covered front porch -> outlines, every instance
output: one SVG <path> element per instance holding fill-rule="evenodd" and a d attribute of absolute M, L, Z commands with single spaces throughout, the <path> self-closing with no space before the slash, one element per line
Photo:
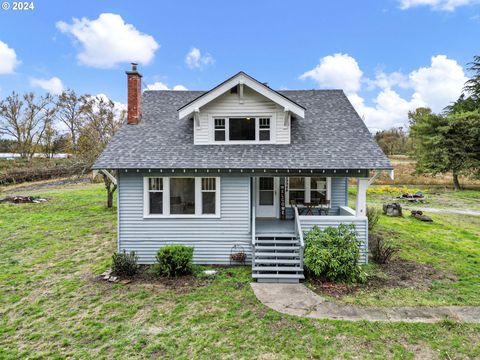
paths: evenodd
<path fill-rule="evenodd" d="M 303 269 L 304 234 L 315 226 L 324 229 L 328 227 L 337 227 L 341 224 L 354 224 L 360 244 L 361 263 L 368 263 L 368 220 L 366 216 L 366 191 L 371 180 L 365 177 L 357 179 L 356 209 L 348 208 L 348 178 L 344 176 L 336 176 L 313 176 L 301 178 L 297 176 L 271 177 L 252 177 L 252 200 L 251 204 L 252 236 L 252 275 L 257 281 L 266 282 L 297 282 L 304 278 Z"/>

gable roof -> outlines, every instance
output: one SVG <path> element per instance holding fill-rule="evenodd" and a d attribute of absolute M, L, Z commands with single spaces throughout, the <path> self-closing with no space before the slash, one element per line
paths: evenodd
<path fill-rule="evenodd" d="M 285 95 L 279 92 L 274 90 L 250 76 L 244 72 L 241 71 L 213 88 L 209 91 L 203 93 L 194 99 L 181 106 L 178 110 L 180 119 L 184 118 L 192 113 L 197 109 L 207 104 L 216 98 L 228 91 L 236 85 L 242 84 L 247 86 L 274 102 L 284 107 L 285 111 L 289 111 L 299 117 L 304 118 L 304 114 L 305 108 Z"/>
<path fill-rule="evenodd" d="M 177 109 L 206 93 L 201 91 L 144 91 L 142 98 L 143 115 L 142 121 L 135 125 L 123 125 L 94 164 L 93 169 L 281 169 L 328 169 L 392 169 L 390 162 L 375 142 L 369 131 L 345 95 L 342 90 L 294 90 L 278 92 L 306 108 L 305 118 L 291 121 L 291 144 L 213 145 L 194 145 L 193 121 L 189 119 L 178 120 Z"/>

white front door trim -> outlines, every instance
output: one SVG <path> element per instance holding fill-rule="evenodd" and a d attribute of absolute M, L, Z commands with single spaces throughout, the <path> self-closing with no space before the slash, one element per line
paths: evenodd
<path fill-rule="evenodd" d="M 279 193 L 280 177 L 273 177 L 273 204 L 269 205 L 260 205 L 260 177 L 254 177 L 255 193 L 256 218 L 279 218 Z M 271 176 L 267 178 L 272 178 Z"/>

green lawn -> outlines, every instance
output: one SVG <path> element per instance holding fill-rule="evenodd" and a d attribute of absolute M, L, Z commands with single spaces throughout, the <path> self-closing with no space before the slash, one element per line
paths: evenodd
<path fill-rule="evenodd" d="M 105 195 L 101 185 L 82 185 L 35 193 L 50 198 L 49 203 L 26 205 L 0 204 L 0 359 L 45 358 L 99 359 L 104 358 L 257 358 L 266 359 L 289 358 L 433 358 L 438 357 L 447 359 L 480 357 L 480 326 L 446 322 L 435 324 L 392 324 L 361 322 L 319 321 L 282 315 L 259 304 L 249 286 L 250 272 L 248 268 L 223 268 L 213 281 L 198 280 L 200 286 L 169 287 L 162 282 L 137 281 L 127 285 L 111 284 L 95 280 L 96 276 L 109 267 L 110 257 L 115 248 L 115 211 L 104 208 Z M 476 275 L 474 261 L 478 261 L 478 239 L 471 238 L 475 224 L 464 230 L 465 236 L 459 239 L 459 249 L 454 249 L 454 219 L 437 219 L 436 232 L 422 224 L 421 236 L 400 236 L 404 244 L 402 255 L 433 262 L 458 272 L 459 282 L 451 292 L 440 287 L 435 292 L 447 302 L 478 303 L 473 293 L 478 287 L 478 262 Z M 413 224 L 396 219 L 382 219 L 382 227 L 399 227 L 400 234 Z M 440 237 L 446 234 L 450 242 L 442 245 Z M 435 242 L 428 238 L 429 232 L 439 238 Z"/>

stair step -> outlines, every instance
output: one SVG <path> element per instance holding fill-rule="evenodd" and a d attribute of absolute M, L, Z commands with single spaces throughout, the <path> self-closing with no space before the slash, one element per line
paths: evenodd
<path fill-rule="evenodd" d="M 299 256 L 299 254 L 295 252 L 282 253 L 268 252 L 255 252 L 255 256 L 256 258 L 263 257 L 294 257 L 298 258 Z"/>
<path fill-rule="evenodd" d="M 295 233 L 282 233 L 278 232 L 264 233 L 260 233 L 256 232 L 255 234 L 256 238 L 279 237 L 277 238 L 293 238 L 297 237 L 297 234 Z"/>
<path fill-rule="evenodd" d="M 255 250 L 267 250 L 271 251 L 276 250 L 298 250 L 301 248 L 298 246 L 256 246 Z"/>
<path fill-rule="evenodd" d="M 273 279 L 304 279 L 304 275 L 302 274 L 252 274 L 253 279 L 254 278 Z"/>
<path fill-rule="evenodd" d="M 294 239 L 276 240 L 267 240 L 264 239 L 260 240 L 256 240 L 255 244 L 257 245 L 268 244 L 294 244 L 298 245 L 299 244 L 298 240 Z"/>
<path fill-rule="evenodd" d="M 259 264 L 296 264 L 300 265 L 300 260 L 298 259 L 291 259 L 293 260 L 287 259 L 254 259 L 254 264 L 255 266 Z"/>
<path fill-rule="evenodd" d="M 255 266 L 251 269 L 254 271 L 265 271 L 292 272 L 303 272 L 303 269 L 299 267 L 293 266 Z"/>

